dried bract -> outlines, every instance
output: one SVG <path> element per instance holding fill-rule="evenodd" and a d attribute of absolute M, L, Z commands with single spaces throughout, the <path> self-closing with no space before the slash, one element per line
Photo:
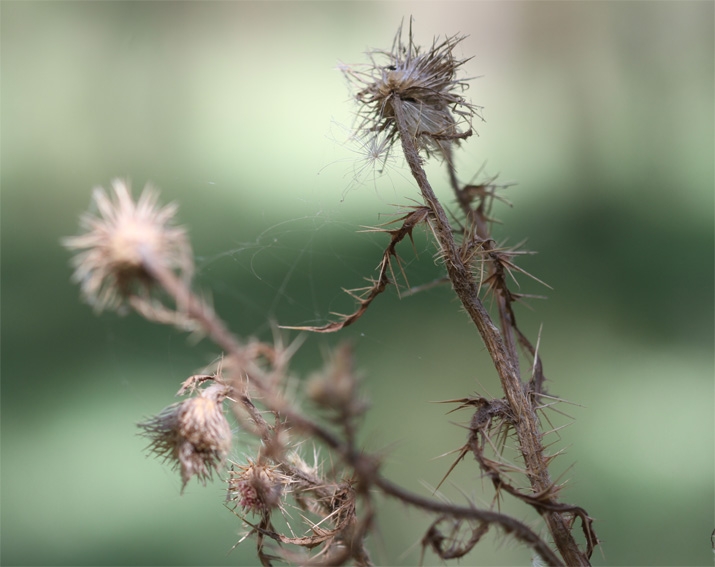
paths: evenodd
<path fill-rule="evenodd" d="M 197 476 L 202 483 L 211 478 L 214 470 L 218 470 L 224 461 L 231 447 L 231 428 L 223 413 L 222 404 L 227 395 L 227 387 L 221 384 L 214 384 L 200 391 L 198 395 L 167 407 L 159 414 L 137 425 L 143 430 L 142 434 L 150 439 L 149 451 L 162 458 L 171 461 L 181 469 L 182 491 L 192 476 Z"/>
<path fill-rule="evenodd" d="M 71 259 L 75 270 L 72 279 L 80 284 L 83 298 L 99 312 L 105 309 L 118 309 L 137 289 L 145 295 L 151 286 L 152 279 L 146 269 L 146 262 L 154 262 L 162 267 L 177 271 L 185 281 L 190 280 L 193 270 L 192 252 L 184 229 L 172 224 L 177 207 L 174 203 L 160 208 L 157 203 L 158 193 L 148 185 L 135 203 L 132 197 L 129 186 L 124 180 L 116 179 L 112 183 L 113 192 L 111 196 L 101 187 L 95 189 L 91 198 L 99 214 L 88 212 L 81 217 L 80 224 L 85 233 L 76 236 L 63 239 L 63 245 L 70 250 L 79 252 Z"/>
<path fill-rule="evenodd" d="M 457 78 L 457 70 L 469 59 L 459 60 L 454 55 L 453 50 L 463 40 L 464 36 L 447 37 L 439 43 L 436 38 L 429 50 L 423 52 L 413 41 L 411 26 L 408 34 L 407 43 L 403 42 L 402 30 L 400 26 L 390 51 L 378 50 L 370 52 L 371 63 L 365 66 L 343 65 L 342 69 L 347 78 L 358 90 L 355 96 L 360 105 L 358 133 L 377 141 L 382 134 L 387 142 L 386 153 L 399 136 L 392 105 L 395 98 L 399 98 L 405 111 L 408 128 L 419 149 L 428 152 L 437 151 L 450 162 L 451 143 L 471 135 L 471 122 L 478 109 L 459 94 L 468 87 L 466 80 Z"/>
<path fill-rule="evenodd" d="M 227 501 L 238 505 L 246 512 L 257 513 L 266 512 L 279 506 L 284 486 L 290 483 L 290 479 L 275 468 L 264 464 L 250 462 L 246 465 L 234 465 L 229 472 Z"/>

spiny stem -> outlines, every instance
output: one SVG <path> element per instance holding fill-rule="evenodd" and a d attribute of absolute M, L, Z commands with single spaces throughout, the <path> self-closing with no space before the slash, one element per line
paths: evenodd
<path fill-rule="evenodd" d="M 483 216 L 479 214 L 472 208 L 471 200 L 461 188 L 452 157 L 451 146 L 447 146 L 445 154 L 450 184 L 461 209 L 467 220 L 474 229 L 474 234 L 481 240 L 484 251 L 488 253 L 494 250 L 495 245 L 489 233 L 489 227 Z M 507 300 L 500 292 L 496 294 L 502 332 L 502 338 L 517 373 L 520 374 L 519 367 L 519 361 L 516 346 L 514 339 L 512 313 L 508 306 Z"/>
<path fill-rule="evenodd" d="M 429 499 L 412 493 L 394 484 L 379 474 L 377 461 L 357 450 L 352 443 L 343 441 L 337 436 L 277 398 L 258 376 L 253 375 L 251 382 L 268 397 L 264 400 L 272 410 L 281 414 L 288 424 L 319 439 L 343 458 L 364 482 L 366 486 L 375 485 L 386 494 L 425 510 L 449 515 L 453 517 L 480 521 L 496 524 L 530 546 L 551 566 L 560 567 L 564 565 L 541 538 L 524 524 L 504 514 L 470 507 L 461 507 Z M 175 301 L 177 305 L 186 310 L 188 316 L 198 322 L 213 341 L 231 355 L 240 357 L 243 351 L 240 344 L 214 312 L 203 302 L 172 272 L 146 258 L 145 268 Z M 247 396 L 241 402 L 244 407 L 254 410 L 250 412 L 265 437 L 270 428 Z"/>
<path fill-rule="evenodd" d="M 520 448 L 527 469 L 530 482 L 535 493 L 544 493 L 553 487 L 544 457 L 537 417 L 525 391 L 518 372 L 499 332 L 478 296 L 478 288 L 470 271 L 463 263 L 446 214 L 428 181 L 413 135 L 409 130 L 402 99 L 394 93 L 390 99 L 405 158 L 427 204 L 431 209 L 434 221 L 434 231 L 445 259 L 445 265 L 452 285 L 463 306 L 477 328 L 491 356 L 499 376 L 507 400 L 515 417 L 514 427 L 518 436 Z M 589 562 L 579 549 L 571 533 L 569 524 L 560 513 L 545 512 L 544 516 L 555 543 L 567 565 L 588 566 Z"/>
<path fill-rule="evenodd" d="M 385 493 L 407 503 L 425 510 L 447 515 L 451 517 L 481 521 L 501 526 L 504 530 L 533 548 L 548 565 L 562 567 L 564 564 L 540 537 L 524 524 L 509 516 L 496 512 L 469 507 L 456 506 L 452 504 L 426 498 L 408 491 L 379 476 L 375 482 Z"/>

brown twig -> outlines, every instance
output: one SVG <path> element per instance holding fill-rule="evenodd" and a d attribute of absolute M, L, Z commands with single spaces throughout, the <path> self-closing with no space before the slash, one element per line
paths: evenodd
<path fill-rule="evenodd" d="M 380 476 L 376 481 L 376 485 L 386 494 L 419 508 L 452 517 L 480 521 L 498 525 L 507 533 L 511 534 L 519 540 L 527 544 L 537 552 L 549 566 L 563 566 L 564 564 L 540 537 L 523 523 L 507 515 L 496 512 L 469 507 L 462 507 L 420 496 L 410 492 Z"/>
<path fill-rule="evenodd" d="M 169 294 L 174 297 L 177 303 L 183 305 L 187 315 L 195 319 L 215 342 L 227 349 L 229 356 L 235 356 L 245 364 L 244 369 L 251 383 L 264 394 L 263 401 L 276 413 L 283 417 L 286 426 L 296 429 L 311 437 L 319 439 L 339 455 L 356 473 L 364 488 L 375 484 L 385 494 L 428 511 L 465 519 L 499 525 L 503 530 L 532 547 L 549 565 L 559 566 L 563 565 L 542 539 L 524 524 L 504 514 L 470 507 L 466 508 L 428 499 L 409 492 L 378 474 L 378 462 L 344 442 L 337 436 L 322 426 L 297 411 L 287 402 L 276 397 L 276 393 L 266 387 L 266 381 L 261 378 L 259 370 L 243 357 L 243 350 L 237 340 L 232 337 L 215 313 L 202 304 L 182 282 L 166 271 L 147 267 L 148 271 L 153 274 Z M 239 401 L 250 414 L 266 441 L 272 429 L 257 410 L 248 396 L 244 394 Z M 262 526 L 253 526 L 256 531 L 271 538 L 291 542 Z M 305 474 L 288 465 L 286 471 L 293 475 Z"/>
<path fill-rule="evenodd" d="M 300 330 L 321 333 L 329 333 L 336 332 L 356 322 L 366 311 L 375 298 L 382 293 L 390 282 L 389 276 L 392 258 L 396 259 L 399 264 L 399 258 L 396 251 L 396 245 L 408 236 L 412 239 L 412 233 L 415 227 L 426 220 L 429 210 L 425 207 L 416 207 L 413 211 L 399 219 L 404 222 L 398 229 L 371 229 L 371 231 L 384 232 L 391 236 L 391 241 L 383 253 L 382 259 L 379 265 L 378 276 L 368 287 L 355 290 L 347 290 L 349 294 L 358 301 L 358 308 L 351 315 L 340 315 L 340 319 L 322 326 L 281 326 L 280 328 L 292 330 Z"/>
<path fill-rule="evenodd" d="M 513 354 L 509 352 L 501 335 L 478 296 L 478 289 L 471 272 L 463 263 L 444 209 L 438 200 L 426 176 L 415 140 L 408 127 L 403 100 L 396 94 L 389 99 L 406 160 L 422 194 L 426 205 L 430 208 L 434 231 L 439 243 L 447 272 L 454 290 L 466 311 L 477 328 L 490 354 L 501 381 L 502 387 L 515 418 L 514 427 L 518 436 L 520 450 L 526 466 L 529 479 L 535 493 L 542 493 L 552 485 L 542 447 L 538 419 L 529 398 L 525 393 Z M 579 549 L 571 533 L 569 523 L 560 513 L 548 511 L 544 516 L 557 547 L 568 565 L 590 565 L 588 559 Z"/>

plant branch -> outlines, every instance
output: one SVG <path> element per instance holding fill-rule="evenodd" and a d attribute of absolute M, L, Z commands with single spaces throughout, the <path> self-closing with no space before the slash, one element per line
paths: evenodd
<path fill-rule="evenodd" d="M 558 566 L 564 565 L 541 538 L 524 524 L 509 516 L 495 512 L 471 507 L 462 507 L 433 500 L 411 493 L 378 474 L 379 464 L 374 458 L 364 454 L 321 425 L 300 413 L 273 391 L 259 374 L 259 369 L 244 354 L 244 349 L 214 312 L 191 292 L 189 288 L 170 271 L 153 265 L 149 260 L 146 264 L 147 270 L 185 311 L 188 316 L 197 321 L 210 338 L 244 365 L 243 369 L 250 382 L 264 395 L 263 400 L 270 410 L 283 417 L 285 424 L 321 441 L 340 456 L 342 460 L 352 468 L 362 482 L 363 489 L 375 484 L 385 494 L 428 511 L 449 515 L 455 518 L 475 520 L 498 525 L 508 533 L 532 547 L 549 565 Z M 269 426 L 246 393 L 241 393 L 237 402 L 247 410 L 259 429 L 261 438 L 267 443 L 273 428 Z M 292 474 L 303 473 L 284 463 Z M 266 530 L 258 530 L 270 535 Z"/>
<path fill-rule="evenodd" d="M 193 293 L 185 282 L 149 255 L 145 254 L 143 258 L 143 266 L 146 271 L 174 300 L 179 311 L 183 311 L 191 319 L 197 322 L 208 336 L 220 347 L 226 352 L 233 354 L 241 352 L 241 344 L 237 339 L 228 329 L 221 319 L 215 315 L 212 308 Z"/>
<path fill-rule="evenodd" d="M 543 451 L 537 416 L 521 381 L 517 367 L 498 330 L 478 296 L 478 287 L 470 271 L 463 262 L 444 209 L 438 200 L 426 176 L 414 136 L 410 131 L 404 107 L 404 102 L 398 94 L 393 94 L 389 100 L 405 157 L 426 204 L 431 210 L 435 234 L 443 255 L 446 269 L 453 287 L 465 310 L 476 326 L 491 356 L 499 376 L 507 400 L 515 417 L 514 425 L 532 489 L 538 494 L 548 490 L 552 485 Z M 569 522 L 559 512 L 544 512 L 544 517 L 558 549 L 568 565 L 590 565 L 589 561 L 579 549 L 571 533 Z"/>
<path fill-rule="evenodd" d="M 508 533 L 527 544 L 537 552 L 549 566 L 563 566 L 564 564 L 541 538 L 523 523 L 507 515 L 492 511 L 482 510 L 472 507 L 464 507 L 426 498 L 410 492 L 382 477 L 378 477 L 375 484 L 386 494 L 419 508 L 433 512 L 447 515 L 455 518 L 459 518 L 482 521 L 499 525 Z"/>

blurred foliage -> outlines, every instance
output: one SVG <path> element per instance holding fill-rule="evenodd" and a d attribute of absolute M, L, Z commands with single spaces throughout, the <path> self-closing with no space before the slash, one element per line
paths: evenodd
<path fill-rule="evenodd" d="M 588 509 L 604 542 L 593 563 L 616 565 L 702 565 L 711 562 L 709 535 L 714 527 L 713 388 L 713 3 L 510 3 L 3 2 L 0 6 L 2 172 L 2 565 L 251 564 L 256 560 L 249 543 L 227 553 L 238 538 L 239 521 L 222 507 L 222 485 L 190 486 L 180 498 L 178 476 L 144 455 L 133 424 L 172 402 L 180 381 L 218 355 L 214 348 L 133 317 L 95 316 L 79 300 L 59 237 L 74 234 L 92 187 L 129 174 L 138 190 L 148 179 L 161 187 L 164 201 L 177 200 L 197 253 L 198 282 L 238 334 L 270 338 L 275 324 L 315 324 L 352 305 L 340 288 L 360 286 L 379 261 L 382 237 L 357 232 L 360 226 L 382 223 L 417 195 L 398 159 L 380 177 L 346 141 L 351 121 L 349 95 L 336 68 L 337 61 L 361 62 L 365 48 L 389 46 L 401 18 L 414 14 L 417 39 L 428 43 L 433 35 L 465 33 L 466 74 L 479 77 L 468 92 L 487 118 L 459 155 L 461 176 L 500 174 L 499 182 L 519 181 L 505 193 L 515 206 L 498 208 L 499 235 L 540 252 L 521 265 L 556 288 L 552 291 L 522 280 L 525 292 L 549 295 L 516 314 L 534 337 L 543 323 L 541 349 L 551 392 L 583 406 L 566 409 L 577 421 L 560 436 L 568 452 L 554 466 L 572 480 L 563 497 Z M 415 491 L 438 483 L 451 461 L 431 459 L 463 444 L 465 415 L 445 415 L 448 407 L 427 402 L 499 390 L 481 343 L 446 287 L 436 289 L 400 300 L 394 291 L 380 298 L 361 321 L 337 337 L 310 337 L 296 358 L 296 374 L 305 375 L 322 362 L 326 348 L 345 338 L 354 340 L 373 408 L 362 432 L 369 450 L 388 448 L 385 470 Z M 374 547 L 377 563 L 416 564 L 426 517 L 385 502 Z M 429 282 L 440 274 L 425 234 L 403 249 L 410 285 Z M 470 564 L 526 564 L 529 553 L 496 535 L 468 557 Z M 487 506 L 475 464 L 465 461 L 445 485 L 445 495 L 459 501 L 465 491 Z M 443 171 L 433 166 L 434 185 L 446 192 Z"/>

